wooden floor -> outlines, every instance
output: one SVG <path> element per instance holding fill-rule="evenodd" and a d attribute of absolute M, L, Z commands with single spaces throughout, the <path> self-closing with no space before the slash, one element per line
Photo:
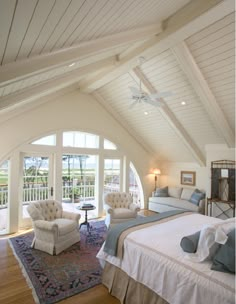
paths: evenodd
<path fill-rule="evenodd" d="M 8 243 L 8 237 L 1 237 L 0 240 L 0 304 L 18 304 L 22 303 L 27 304 L 35 304 L 32 294 L 31 290 L 28 286 L 19 266 L 18 262 L 15 257 Z M 97 303 L 106 304 L 119 304 L 120 302 L 115 298 L 110 295 L 107 290 L 103 285 L 99 285 L 95 287 L 60 302 L 62 304 L 99 304 Z M 140 213 L 146 215 L 151 215 L 152 212 L 144 211 Z"/>

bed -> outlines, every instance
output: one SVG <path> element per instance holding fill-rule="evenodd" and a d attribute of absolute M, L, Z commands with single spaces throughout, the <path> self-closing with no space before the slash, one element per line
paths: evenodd
<path fill-rule="evenodd" d="M 180 246 L 180 242 L 183 237 L 194 233 L 202 229 L 208 225 L 221 224 L 223 220 L 198 214 L 186 212 L 160 220 L 149 225 L 140 226 L 125 236 L 122 246 L 123 251 L 116 256 L 110 255 L 104 251 L 104 243 L 97 256 L 103 268 L 103 283 L 108 289 L 110 293 L 119 299 L 121 303 L 132 304 L 162 304 L 166 303 L 175 304 L 206 304 L 210 303 L 219 304 L 231 304 L 235 303 L 235 275 L 233 274 L 211 270 L 212 261 L 208 260 L 201 262 L 193 262 L 187 253 L 183 251 Z"/>

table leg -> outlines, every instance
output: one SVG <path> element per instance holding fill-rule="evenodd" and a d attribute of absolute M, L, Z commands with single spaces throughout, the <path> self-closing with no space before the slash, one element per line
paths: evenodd
<path fill-rule="evenodd" d="M 80 224 L 80 229 L 82 225 L 86 225 L 87 227 L 87 232 L 89 232 L 90 228 L 91 228 L 89 222 L 88 223 L 87 211 L 89 210 L 85 210 L 85 221 L 84 222 Z"/>

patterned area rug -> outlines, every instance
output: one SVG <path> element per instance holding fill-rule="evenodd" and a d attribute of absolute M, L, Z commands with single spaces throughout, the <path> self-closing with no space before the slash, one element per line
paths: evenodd
<path fill-rule="evenodd" d="M 39 250 L 31 249 L 30 247 L 33 237 L 33 232 L 9 239 L 10 244 L 13 250 L 15 255 L 19 262 L 26 279 L 33 291 L 33 295 L 36 303 L 45 304 L 55 303 L 61 300 L 79 293 L 101 283 L 101 268 L 99 262 L 96 257 L 96 255 L 105 239 L 107 231 L 104 221 L 89 222 L 92 224 L 91 234 L 88 234 L 85 225 L 80 229 L 81 239 L 79 243 L 77 243 L 61 253 L 57 256 L 52 256 Z"/>

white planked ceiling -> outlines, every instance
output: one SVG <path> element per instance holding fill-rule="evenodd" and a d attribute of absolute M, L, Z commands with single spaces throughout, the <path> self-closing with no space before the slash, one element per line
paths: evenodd
<path fill-rule="evenodd" d="M 188 38 L 187 41 L 188 46 L 198 66 L 201 70 L 209 86 L 217 100 L 217 101 L 229 122 L 232 129 L 235 130 L 235 15 L 232 13 L 218 22 L 213 24 L 200 32 Z"/>
<path fill-rule="evenodd" d="M 24 104 L 24 100 L 30 100 L 31 104 L 44 92 L 44 96 L 63 89 L 72 85 L 92 94 L 139 142 L 148 151 L 159 160 L 205 163 L 205 144 L 232 143 L 235 130 L 235 21 L 233 0 L 192 1 L 188 0 L 44 0 L 1 0 L 0 5 L 0 117 L 8 108 L 18 110 L 20 103 Z M 165 105 L 161 108 L 144 103 L 140 103 L 130 108 L 132 102 L 130 86 L 138 86 L 141 76 L 143 89 L 148 93 L 171 91 L 173 94 L 163 100 Z M 178 48 L 180 43 L 186 48 L 186 52 L 191 55 L 190 61 L 181 60 L 178 55 L 183 48 Z M 140 74 L 133 68 L 138 65 L 138 59 L 141 55 L 146 59 L 139 68 Z M 211 100 L 210 107 L 206 100 Z M 222 122 L 222 129 L 217 121 Z"/>
<path fill-rule="evenodd" d="M 161 160 L 179 161 L 183 158 L 187 161 L 194 161 L 194 160 L 189 153 L 184 144 L 180 142 L 177 136 L 168 123 L 161 115 L 157 107 L 143 103 L 133 106 L 135 107 L 130 108 L 133 102 L 131 96 L 131 92 L 128 87 L 137 85 L 129 74 L 126 74 L 100 89 L 98 91 L 104 100 L 103 105 L 109 104 L 109 108 L 112 108 L 112 114 L 119 118 L 122 117 L 128 127 L 129 131 L 138 137 L 140 142 L 144 145 L 145 148 L 152 149 L 154 153 L 158 153 L 157 158 Z M 146 111 L 149 115 L 144 115 Z"/>
<path fill-rule="evenodd" d="M 78 44 L 83 41 L 88 41 L 94 39 L 148 25 L 164 20 L 174 13 L 190 0 L 150 0 L 146 1 L 140 0 L 57 0 L 11 0 L 11 1 L 0 1 L 0 35 L 1 39 L 0 52 L 0 60 L 1 64 L 5 64 L 45 53 L 49 53 L 62 48 L 67 48 Z"/>

